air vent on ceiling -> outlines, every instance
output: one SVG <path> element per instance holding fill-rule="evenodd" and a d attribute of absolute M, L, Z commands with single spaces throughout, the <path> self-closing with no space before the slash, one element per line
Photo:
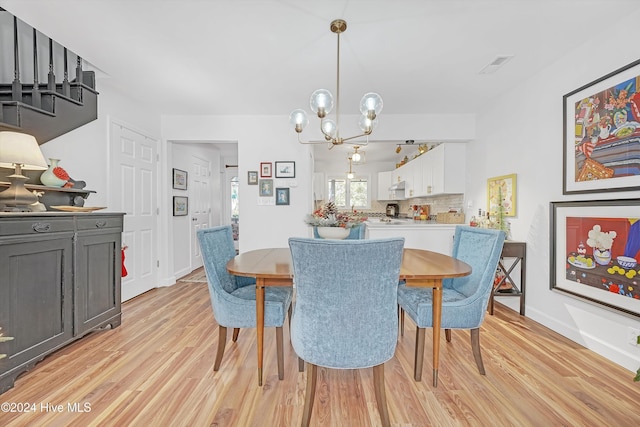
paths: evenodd
<path fill-rule="evenodd" d="M 487 65 L 479 71 L 479 74 L 490 74 L 495 72 L 501 67 L 514 57 L 514 55 L 499 55 Z"/>

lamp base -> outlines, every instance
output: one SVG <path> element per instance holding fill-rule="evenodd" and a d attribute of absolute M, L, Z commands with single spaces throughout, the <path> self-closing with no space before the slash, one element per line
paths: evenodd
<path fill-rule="evenodd" d="M 4 212 L 31 212 L 31 204 L 38 202 L 38 197 L 24 187 L 24 183 L 30 178 L 17 174 L 7 176 L 7 178 L 10 182 L 10 187 L 0 193 L 0 206 Z"/>

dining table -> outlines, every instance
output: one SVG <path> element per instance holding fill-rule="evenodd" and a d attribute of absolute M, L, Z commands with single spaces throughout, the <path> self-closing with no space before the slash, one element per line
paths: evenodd
<path fill-rule="evenodd" d="M 426 250 L 410 248 L 404 248 L 399 280 L 405 281 L 406 286 L 428 287 L 433 289 L 433 386 L 437 386 L 439 360 L 439 349 L 441 325 L 442 299 L 442 280 L 446 278 L 462 277 L 471 274 L 471 266 L 462 261 L 441 253 Z M 292 286 L 294 278 L 290 248 L 264 248 L 241 253 L 230 260 L 227 264 L 228 273 L 239 276 L 256 278 L 256 311 L 258 382 L 262 387 L 263 348 L 264 336 L 264 312 L 265 290 L 266 286 Z M 422 363 L 422 356 L 416 362 Z"/>

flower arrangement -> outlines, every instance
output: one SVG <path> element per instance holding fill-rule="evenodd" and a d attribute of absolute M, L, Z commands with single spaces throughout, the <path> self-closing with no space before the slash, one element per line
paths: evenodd
<path fill-rule="evenodd" d="M 328 227 L 333 227 L 352 228 L 361 225 L 368 217 L 360 216 L 354 209 L 351 213 L 339 212 L 337 208 L 333 202 L 329 202 L 324 205 L 310 214 L 306 216 L 305 221 L 309 226 Z"/>
<path fill-rule="evenodd" d="M 617 235 L 616 231 L 605 232 L 601 231 L 601 226 L 596 224 L 588 233 L 587 245 L 593 248 L 598 249 L 602 251 L 606 250 L 610 250 L 612 247 L 613 240 Z"/>

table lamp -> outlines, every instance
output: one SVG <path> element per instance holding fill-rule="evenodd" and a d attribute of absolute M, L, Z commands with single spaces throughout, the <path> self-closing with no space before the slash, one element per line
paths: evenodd
<path fill-rule="evenodd" d="M 9 188 L 0 193 L 0 211 L 4 210 L 9 212 L 30 211 L 31 209 L 30 205 L 38 201 L 38 197 L 25 188 L 24 184 L 29 178 L 22 175 L 22 170 L 46 170 L 48 166 L 36 140 L 33 136 L 23 133 L 7 131 L 0 131 L 0 167 L 5 168 L 15 168 L 14 174 L 7 176 L 10 184 Z"/>

